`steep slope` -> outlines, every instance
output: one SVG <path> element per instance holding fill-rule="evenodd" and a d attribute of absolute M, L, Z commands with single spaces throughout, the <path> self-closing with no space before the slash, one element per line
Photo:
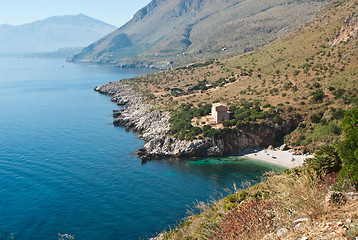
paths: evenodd
<path fill-rule="evenodd" d="M 27 24 L 16 26 L 5 25 L 0 25 L 0 53 L 39 52 L 50 51 L 54 51 L 60 48 L 67 47 L 84 47 L 103 36 L 115 30 L 114 26 L 108 24 L 81 14 L 77 15 L 59 16 L 50 17 L 46 19 Z"/>
<path fill-rule="evenodd" d="M 197 61 L 232 56 L 266 44 L 289 32 L 312 19 L 325 1 L 307 0 L 302 1 L 288 0 L 275 0 L 271 1 L 259 0 L 194 0 L 153 0 L 151 3 L 136 13 L 132 20 L 116 31 L 85 48 L 83 52 L 68 60 L 72 61 L 118 63 L 122 65 L 142 66 L 148 66 L 152 65 L 164 68 L 168 65 L 177 66 Z"/>
<path fill-rule="evenodd" d="M 338 121 L 344 115 L 344 111 L 358 104 L 358 87 L 357 13 L 358 5 L 356 1 L 333 1 L 322 10 L 314 21 L 279 40 L 257 50 L 224 60 L 208 61 L 123 81 L 147 97 L 147 101 L 158 108 L 179 111 L 181 114 L 174 114 L 178 126 L 186 126 L 186 128 L 173 129 L 173 133 L 180 138 L 196 139 L 191 130 L 195 124 L 197 108 L 216 102 L 226 103 L 233 112 L 231 120 L 224 125 L 230 128 L 245 129 L 269 122 L 281 123 L 292 118 L 297 124 L 298 128 L 285 138 L 286 142 L 295 146 L 305 145 L 311 151 L 323 144 L 333 141 L 341 136 Z M 198 119 L 199 125 L 203 130 L 202 121 Z M 190 114 L 185 114 L 190 110 Z"/>

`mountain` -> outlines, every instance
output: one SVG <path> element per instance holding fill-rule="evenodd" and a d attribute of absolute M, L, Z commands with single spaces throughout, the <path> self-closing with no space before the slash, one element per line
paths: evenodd
<path fill-rule="evenodd" d="M 122 27 L 87 47 L 79 54 L 72 57 L 70 61 L 117 63 L 124 65 L 143 66 L 153 65 L 159 67 L 164 67 L 168 64 L 175 66 L 183 65 L 188 63 L 215 58 L 221 58 L 235 55 L 264 45 L 284 35 L 311 20 L 324 3 L 324 0 L 235 0 L 154 0 L 145 7 L 138 11 L 130 21 Z"/>
<path fill-rule="evenodd" d="M 92 18 L 82 14 L 77 15 L 55 16 L 31 23 L 15 26 L 5 24 L 0 26 L 0 53 L 14 53 L 45 52 L 54 51 L 64 47 L 84 47 L 116 29 L 116 27 Z"/>

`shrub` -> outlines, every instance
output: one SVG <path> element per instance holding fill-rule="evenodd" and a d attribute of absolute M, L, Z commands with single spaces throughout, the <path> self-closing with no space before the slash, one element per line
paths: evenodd
<path fill-rule="evenodd" d="M 320 175 L 326 174 L 334 172 L 339 172 L 342 167 L 342 161 L 340 157 L 339 156 L 338 151 L 335 147 L 331 146 L 323 146 L 322 148 L 315 153 L 315 157 L 306 160 L 305 165 L 317 172 Z"/>
<path fill-rule="evenodd" d="M 335 90 L 335 88 L 331 86 L 327 89 L 329 89 L 329 91 L 331 91 Z"/>
<path fill-rule="evenodd" d="M 318 90 L 317 91 L 313 93 L 312 100 L 312 102 L 318 102 L 322 101 L 325 95 L 324 94 L 323 90 L 320 89 Z"/>
<path fill-rule="evenodd" d="M 273 225 L 273 204 L 262 200 L 253 200 L 239 206 L 238 208 L 232 210 L 226 214 L 221 223 L 218 227 L 214 228 L 212 233 L 209 239 L 226 239 L 226 240 L 246 238 L 258 239 L 262 238 L 265 234 L 270 231 Z"/>
<path fill-rule="evenodd" d="M 204 137 L 207 137 L 217 139 L 221 137 L 221 135 L 220 131 L 213 128 L 211 128 L 209 129 L 204 131 L 204 134 L 203 132 Z"/>
<path fill-rule="evenodd" d="M 305 141 L 303 141 L 303 145 L 311 142 L 323 142 L 328 143 L 333 141 L 340 135 L 341 131 L 341 130 L 337 124 L 332 121 L 325 125 L 319 124 L 318 124 L 314 127 L 313 131 L 307 135 Z"/>
<path fill-rule="evenodd" d="M 322 87 L 321 86 L 320 83 L 316 82 L 314 82 L 313 85 L 313 87 L 318 88 Z"/>
<path fill-rule="evenodd" d="M 193 136 L 195 136 L 201 133 L 202 133 L 202 129 L 199 127 L 194 127 L 190 129 L 189 133 Z"/>
<path fill-rule="evenodd" d="M 238 194 L 239 200 L 242 201 L 243 201 L 248 197 L 249 193 L 245 191 L 240 191 Z"/>
<path fill-rule="evenodd" d="M 347 112 L 342 122 L 341 128 L 342 128 L 345 134 L 345 139 L 339 145 L 339 154 L 343 161 L 343 166 L 340 172 L 340 177 L 341 183 L 343 179 L 347 178 L 351 180 L 356 190 L 358 186 L 358 109 L 357 107 Z"/>
<path fill-rule="evenodd" d="M 212 128 L 210 125 L 206 125 L 203 127 L 203 131 L 206 131 Z"/>
<path fill-rule="evenodd" d="M 197 85 L 193 86 L 190 90 L 206 90 L 208 89 L 206 85 L 205 81 L 199 81 Z"/>
<path fill-rule="evenodd" d="M 335 98 L 335 99 L 339 99 L 340 98 L 345 94 L 346 90 L 341 88 L 340 88 L 334 92 Z"/>
<path fill-rule="evenodd" d="M 314 123 L 319 123 L 322 117 L 322 115 L 318 114 L 312 114 L 310 117 L 311 122 Z"/>
<path fill-rule="evenodd" d="M 332 118 L 332 120 L 335 119 L 340 120 L 344 118 L 345 112 L 344 110 L 340 109 L 336 111 L 333 113 L 331 120 Z"/>
<path fill-rule="evenodd" d="M 238 198 L 236 194 L 228 196 L 225 200 L 227 203 L 232 202 L 232 203 L 237 202 Z"/>
<path fill-rule="evenodd" d="M 237 122 L 237 119 L 233 119 L 229 120 L 224 120 L 222 123 L 224 127 L 228 127 L 235 126 Z"/>

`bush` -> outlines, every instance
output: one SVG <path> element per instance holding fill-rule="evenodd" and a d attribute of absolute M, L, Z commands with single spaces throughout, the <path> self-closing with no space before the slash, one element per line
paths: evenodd
<path fill-rule="evenodd" d="M 315 153 L 315 157 L 306 160 L 305 165 L 314 170 L 320 175 L 327 174 L 340 171 L 342 167 L 342 161 L 336 148 L 332 146 L 323 146 L 322 148 Z"/>
<path fill-rule="evenodd" d="M 318 90 L 314 93 L 313 94 L 312 98 L 312 102 L 318 102 L 322 101 L 325 95 L 324 94 L 323 90 L 320 89 Z"/>
<path fill-rule="evenodd" d="M 319 123 L 322 117 L 322 115 L 318 114 L 312 114 L 310 117 L 311 122 L 314 123 Z"/>
<path fill-rule="evenodd" d="M 339 99 L 340 98 L 345 94 L 346 90 L 341 88 L 340 88 L 334 92 L 335 98 L 335 99 Z"/>
<path fill-rule="evenodd" d="M 340 109 L 336 111 L 333 113 L 331 120 L 332 118 L 332 120 L 335 119 L 340 120 L 344 118 L 345 112 L 344 110 Z"/>
<path fill-rule="evenodd" d="M 356 189 L 358 188 L 358 109 L 357 107 L 347 112 L 342 122 L 341 127 L 345 134 L 345 139 L 339 145 L 339 154 L 343 161 L 343 165 L 339 178 L 341 182 L 345 179 L 351 180 L 353 184 Z"/>
<path fill-rule="evenodd" d="M 195 136 L 201 133 L 201 129 L 197 127 L 196 126 L 193 130 L 193 127 L 191 123 L 191 119 L 194 117 L 199 117 L 204 116 L 209 114 L 211 110 L 211 105 L 209 104 L 204 104 L 206 105 L 199 104 L 197 109 L 196 107 L 192 108 L 193 104 L 191 103 L 187 103 L 189 104 L 182 104 L 179 108 L 177 113 L 173 114 L 169 120 L 170 124 L 171 122 L 171 127 L 168 133 L 173 135 L 179 138 L 180 139 L 191 139 Z"/>
<path fill-rule="evenodd" d="M 321 86 L 320 83 L 316 82 L 314 82 L 313 85 L 313 87 L 318 88 L 322 87 Z"/>
<path fill-rule="evenodd" d="M 233 119 L 229 120 L 224 120 L 222 123 L 224 127 L 228 127 L 235 126 L 237 122 L 237 119 Z"/>
<path fill-rule="evenodd" d="M 190 90 L 206 90 L 209 88 L 205 85 L 207 84 L 203 81 L 198 81 L 198 84 L 192 87 Z"/>
<path fill-rule="evenodd" d="M 195 136 L 201 133 L 202 133 L 202 129 L 199 127 L 194 127 L 190 129 L 189 133 L 193 136 Z"/>
<path fill-rule="evenodd" d="M 327 89 L 329 89 L 329 91 L 331 91 L 335 90 L 335 88 L 331 86 Z"/>
<path fill-rule="evenodd" d="M 325 125 L 319 124 L 318 124 L 314 127 L 313 131 L 307 135 L 305 140 L 301 143 L 303 144 L 307 144 L 311 142 L 323 142 L 328 143 L 334 141 L 341 134 L 341 130 L 337 124 L 332 121 Z"/>
<path fill-rule="evenodd" d="M 221 223 L 218 227 L 214 228 L 212 233 L 209 239 L 225 239 L 229 240 L 233 239 L 240 239 L 249 237 L 252 239 L 259 239 L 263 237 L 265 233 L 269 232 L 273 226 L 273 204 L 262 200 L 253 200 L 239 206 L 238 208 L 232 210 L 226 214 Z"/>
<path fill-rule="evenodd" d="M 206 137 L 217 139 L 221 137 L 220 131 L 213 128 L 211 128 L 209 129 L 204 131 L 203 136 Z"/>

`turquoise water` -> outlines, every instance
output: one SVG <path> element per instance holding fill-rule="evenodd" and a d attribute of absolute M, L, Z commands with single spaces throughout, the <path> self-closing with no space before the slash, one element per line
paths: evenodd
<path fill-rule="evenodd" d="M 57 233 L 66 233 L 74 235 L 76 240 L 92 240 L 103 239 L 110 240 L 147 238 L 162 230 L 179 222 L 185 215 L 186 209 L 197 200 L 205 201 L 227 186 L 232 186 L 233 182 L 239 184 L 244 180 L 257 180 L 263 172 L 276 167 L 265 163 L 235 158 L 175 161 L 153 161 L 141 166 L 140 159 L 130 154 L 145 144 L 134 133 L 126 132 L 124 128 L 107 125 L 112 122 L 111 111 L 118 107 L 110 101 L 108 96 L 100 95 L 92 90 L 95 86 L 109 82 L 152 72 L 152 70 L 133 70 L 117 69 L 112 66 L 91 65 L 67 63 L 58 59 L 28 59 L 0 58 L 0 233 L 7 234 L 13 233 L 15 240 L 25 240 L 30 239 L 45 240 L 58 239 Z"/>

